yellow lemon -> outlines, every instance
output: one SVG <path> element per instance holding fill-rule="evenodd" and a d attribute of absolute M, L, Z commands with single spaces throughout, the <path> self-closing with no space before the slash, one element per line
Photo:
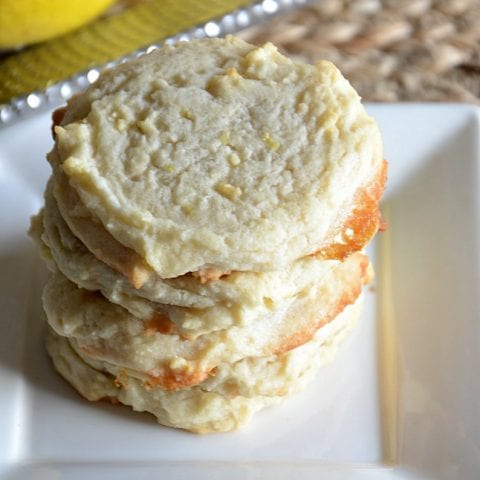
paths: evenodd
<path fill-rule="evenodd" d="M 84 24 L 99 14 L 116 0 L 0 0 L 0 49 L 6 49 L 41 41 L 63 34 Z"/>

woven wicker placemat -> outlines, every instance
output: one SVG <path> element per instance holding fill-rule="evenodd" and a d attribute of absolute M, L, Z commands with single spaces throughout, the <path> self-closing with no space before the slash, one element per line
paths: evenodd
<path fill-rule="evenodd" d="M 333 61 L 350 81 L 365 100 L 374 101 L 459 101 L 480 104 L 480 0 L 320 0 L 309 6 L 280 17 L 267 24 L 244 31 L 239 36 L 254 43 L 272 42 L 289 55 L 311 62 L 322 58 Z"/>

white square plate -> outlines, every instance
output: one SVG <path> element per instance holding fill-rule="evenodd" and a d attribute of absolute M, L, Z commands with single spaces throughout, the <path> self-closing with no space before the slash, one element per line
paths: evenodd
<path fill-rule="evenodd" d="M 44 158 L 50 147 L 49 116 L 44 114 L 0 131 L 0 479 L 120 479 L 167 478 L 235 479 L 330 478 L 373 479 L 480 479 L 480 269 L 478 249 L 480 232 L 479 199 L 479 109 L 465 105 L 373 105 L 368 108 L 380 123 L 385 143 L 385 154 L 390 163 L 389 183 L 383 208 L 390 227 L 370 249 L 378 273 L 374 292 L 369 290 L 362 320 L 333 363 L 324 367 L 313 384 L 305 392 L 258 414 L 247 428 L 237 433 L 200 436 L 161 427 L 148 414 L 135 414 L 126 408 L 86 402 L 55 374 L 43 349 L 39 299 L 45 272 L 26 233 L 30 215 L 40 207 L 49 168 Z"/>

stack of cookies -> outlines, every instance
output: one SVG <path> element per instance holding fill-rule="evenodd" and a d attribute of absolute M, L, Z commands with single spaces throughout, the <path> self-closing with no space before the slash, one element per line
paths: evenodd
<path fill-rule="evenodd" d="M 48 324 L 47 348 L 58 371 L 88 400 L 110 399 L 154 414 L 160 423 L 197 432 L 227 431 L 244 424 L 255 411 L 300 389 L 333 352 L 358 315 L 362 286 L 371 279 L 371 268 L 362 250 L 381 225 L 378 203 L 383 190 L 386 170 L 378 128 L 362 107 L 357 94 L 331 63 L 299 64 L 281 55 L 271 43 L 258 48 L 231 37 L 170 45 L 104 73 L 97 82 L 54 114 L 54 147 L 48 156 L 53 172 L 46 189 L 44 209 L 32 220 L 31 234 L 37 241 L 51 272 L 42 297 Z"/>

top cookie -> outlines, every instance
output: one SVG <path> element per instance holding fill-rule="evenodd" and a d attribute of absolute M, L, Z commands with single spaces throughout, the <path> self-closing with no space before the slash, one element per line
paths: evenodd
<path fill-rule="evenodd" d="M 361 248 L 378 228 L 377 203 L 383 187 L 381 139 L 377 126 L 361 105 L 359 96 L 331 63 L 323 61 L 314 66 L 296 63 L 280 54 L 271 43 L 258 48 L 230 36 L 226 39 L 208 39 L 168 46 L 106 72 L 82 95 L 70 101 L 60 126 L 55 129 L 58 164 L 83 203 L 119 243 L 134 250 L 164 279 L 204 269 L 262 271 L 280 268 L 298 258 L 342 243 L 342 236 L 356 235 L 356 216 L 364 216 L 367 207 L 373 226 L 363 240 L 354 249 Z"/>

